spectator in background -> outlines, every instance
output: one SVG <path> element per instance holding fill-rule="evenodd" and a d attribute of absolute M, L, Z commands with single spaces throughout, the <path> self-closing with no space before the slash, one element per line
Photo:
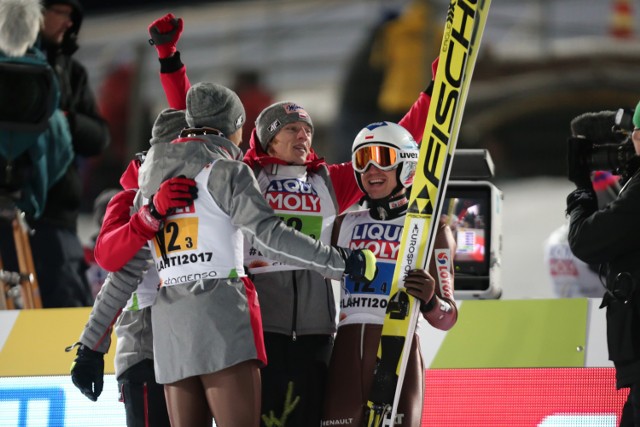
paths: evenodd
<path fill-rule="evenodd" d="M 367 124 L 378 121 L 398 122 L 415 101 L 415 94 L 424 89 L 424 82 L 433 78 L 429 71 L 430 60 L 438 55 L 442 34 L 441 23 L 434 23 L 431 4 L 425 0 L 412 0 L 401 11 L 397 7 L 383 6 L 380 20 L 373 27 L 361 46 L 355 52 L 347 69 L 339 101 L 339 112 L 337 116 L 332 149 L 338 159 L 348 158 L 351 154 L 345 141 L 349 141 Z"/>
<path fill-rule="evenodd" d="M 261 111 L 273 103 L 274 99 L 270 91 L 262 84 L 259 70 L 241 70 L 236 73 L 234 82 L 231 88 L 236 92 L 245 108 L 247 120 L 247 123 L 253 125 Z M 251 132 L 245 132 L 240 147 L 244 153 L 250 148 L 249 140 L 250 142 Z"/>
<path fill-rule="evenodd" d="M 90 287 L 85 274 L 87 267 L 81 242 L 77 234 L 77 222 L 82 196 L 82 183 L 77 164 L 80 158 L 100 155 L 109 144 L 109 135 L 107 125 L 98 112 L 93 94 L 90 89 L 85 68 L 71 56 L 78 48 L 76 41 L 83 17 L 82 8 L 78 0 L 44 0 L 44 23 L 40 34 L 41 46 L 57 75 L 61 90 L 60 107 L 64 112 L 69 124 L 75 158 L 62 177 L 49 191 L 43 214 L 39 219 L 28 219 L 35 232 L 31 237 L 32 253 L 44 308 L 57 307 L 90 306 L 93 300 Z M 3 261 L 16 267 L 15 254 L 3 252 Z"/>

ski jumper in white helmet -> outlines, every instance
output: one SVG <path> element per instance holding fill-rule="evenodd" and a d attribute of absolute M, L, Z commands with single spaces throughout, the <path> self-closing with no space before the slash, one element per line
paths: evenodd
<path fill-rule="evenodd" d="M 413 184 L 418 158 L 418 144 L 401 125 L 389 122 L 376 122 L 362 129 L 355 138 L 352 149 L 352 162 L 358 184 L 364 192 L 362 177 L 372 165 L 383 171 L 396 171 L 397 186 L 389 185 L 389 196 L 374 199 L 366 195 L 367 209 L 352 211 L 338 217 L 333 233 L 332 244 L 341 244 L 353 248 L 368 248 L 376 254 L 378 274 L 369 285 L 349 280 L 341 280 L 339 323 L 331 359 L 323 410 L 322 425 L 360 426 L 373 379 L 376 357 L 401 239 L 408 202 L 408 188 Z M 455 241 L 449 227 L 441 221 L 437 231 L 428 273 L 435 279 L 434 297 L 424 307 L 423 315 L 430 325 L 442 330 L 448 330 L 456 322 L 457 310 L 453 295 L 453 256 L 455 252 Z M 413 426 L 421 424 L 424 399 L 424 366 L 416 333 L 409 353 L 395 426 Z"/>

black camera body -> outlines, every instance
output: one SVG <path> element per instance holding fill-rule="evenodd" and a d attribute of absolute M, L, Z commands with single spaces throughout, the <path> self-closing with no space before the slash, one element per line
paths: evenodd
<path fill-rule="evenodd" d="M 640 158 L 636 154 L 631 137 L 634 127 L 632 121 L 634 110 L 622 108 L 616 111 L 604 111 L 596 113 L 586 113 L 574 119 L 571 124 L 573 134 L 568 141 L 569 157 L 591 171 L 608 171 L 616 175 L 628 176 L 634 173 L 640 165 Z"/>
<path fill-rule="evenodd" d="M 586 163 L 590 171 L 596 171 L 600 170 L 609 171 L 613 174 L 618 175 L 627 175 L 634 172 L 638 165 L 634 166 L 634 161 L 637 157 L 631 138 L 627 137 L 622 141 L 618 143 L 604 143 L 606 144 L 591 143 L 587 145 L 588 149 L 584 153 Z"/>

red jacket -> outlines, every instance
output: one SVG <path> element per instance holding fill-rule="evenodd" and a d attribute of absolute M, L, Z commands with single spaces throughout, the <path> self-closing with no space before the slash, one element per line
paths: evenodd
<path fill-rule="evenodd" d="M 141 163 L 137 160 L 132 160 L 120 179 L 123 190 L 114 196 L 107 206 L 102 225 L 95 244 L 94 255 L 97 263 L 104 269 L 111 272 L 118 271 L 155 235 L 156 231 L 148 227 L 141 221 L 137 212 L 131 216 L 130 212 L 138 189 L 138 170 Z"/>

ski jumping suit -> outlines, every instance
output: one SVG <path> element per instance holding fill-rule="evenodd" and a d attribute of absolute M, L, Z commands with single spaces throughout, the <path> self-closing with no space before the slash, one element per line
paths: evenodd
<path fill-rule="evenodd" d="M 278 416 L 283 413 L 288 384 L 293 383 L 293 397 L 301 397 L 294 410 L 287 418 L 290 425 L 318 425 L 329 360 L 332 347 L 336 313 L 332 284 L 314 271 L 296 268 L 264 258 L 255 248 L 247 243 L 245 253 L 245 265 L 260 297 L 265 344 L 269 364 L 262 369 L 262 414 L 269 414 L 271 410 Z M 363 195 L 356 183 L 351 162 L 330 165 L 317 156 L 312 147 L 306 165 L 288 165 L 264 152 L 253 129 L 249 148 L 243 160 L 253 169 L 263 195 L 279 216 L 302 232 L 326 243 L 330 241 L 330 231 L 335 217 L 356 203 Z M 170 108 L 184 109 L 186 92 L 190 86 L 185 70 L 178 54 L 161 60 L 161 80 Z M 421 92 L 419 97 L 399 124 L 406 128 L 417 141 L 421 141 L 431 96 Z M 259 266 L 264 263 L 271 267 Z"/>
<path fill-rule="evenodd" d="M 337 243 L 342 246 L 352 248 L 367 248 L 373 251 L 377 259 L 378 272 L 374 281 L 369 285 L 358 283 L 346 278 L 341 282 L 340 311 L 338 329 L 331 359 L 321 426 L 361 426 L 372 382 L 377 353 L 405 218 L 404 211 L 399 216 L 385 220 L 375 219 L 368 210 L 347 213 L 336 221 Z M 452 257 L 455 252 L 455 242 L 449 227 L 442 223 L 438 229 L 429 271 L 436 281 L 435 294 L 456 312 L 431 322 L 437 329 L 449 329 L 456 320 L 457 311 L 453 295 L 453 268 Z M 411 427 L 420 425 L 423 405 L 424 371 L 417 332 L 413 339 L 408 361 L 395 425 Z"/>

